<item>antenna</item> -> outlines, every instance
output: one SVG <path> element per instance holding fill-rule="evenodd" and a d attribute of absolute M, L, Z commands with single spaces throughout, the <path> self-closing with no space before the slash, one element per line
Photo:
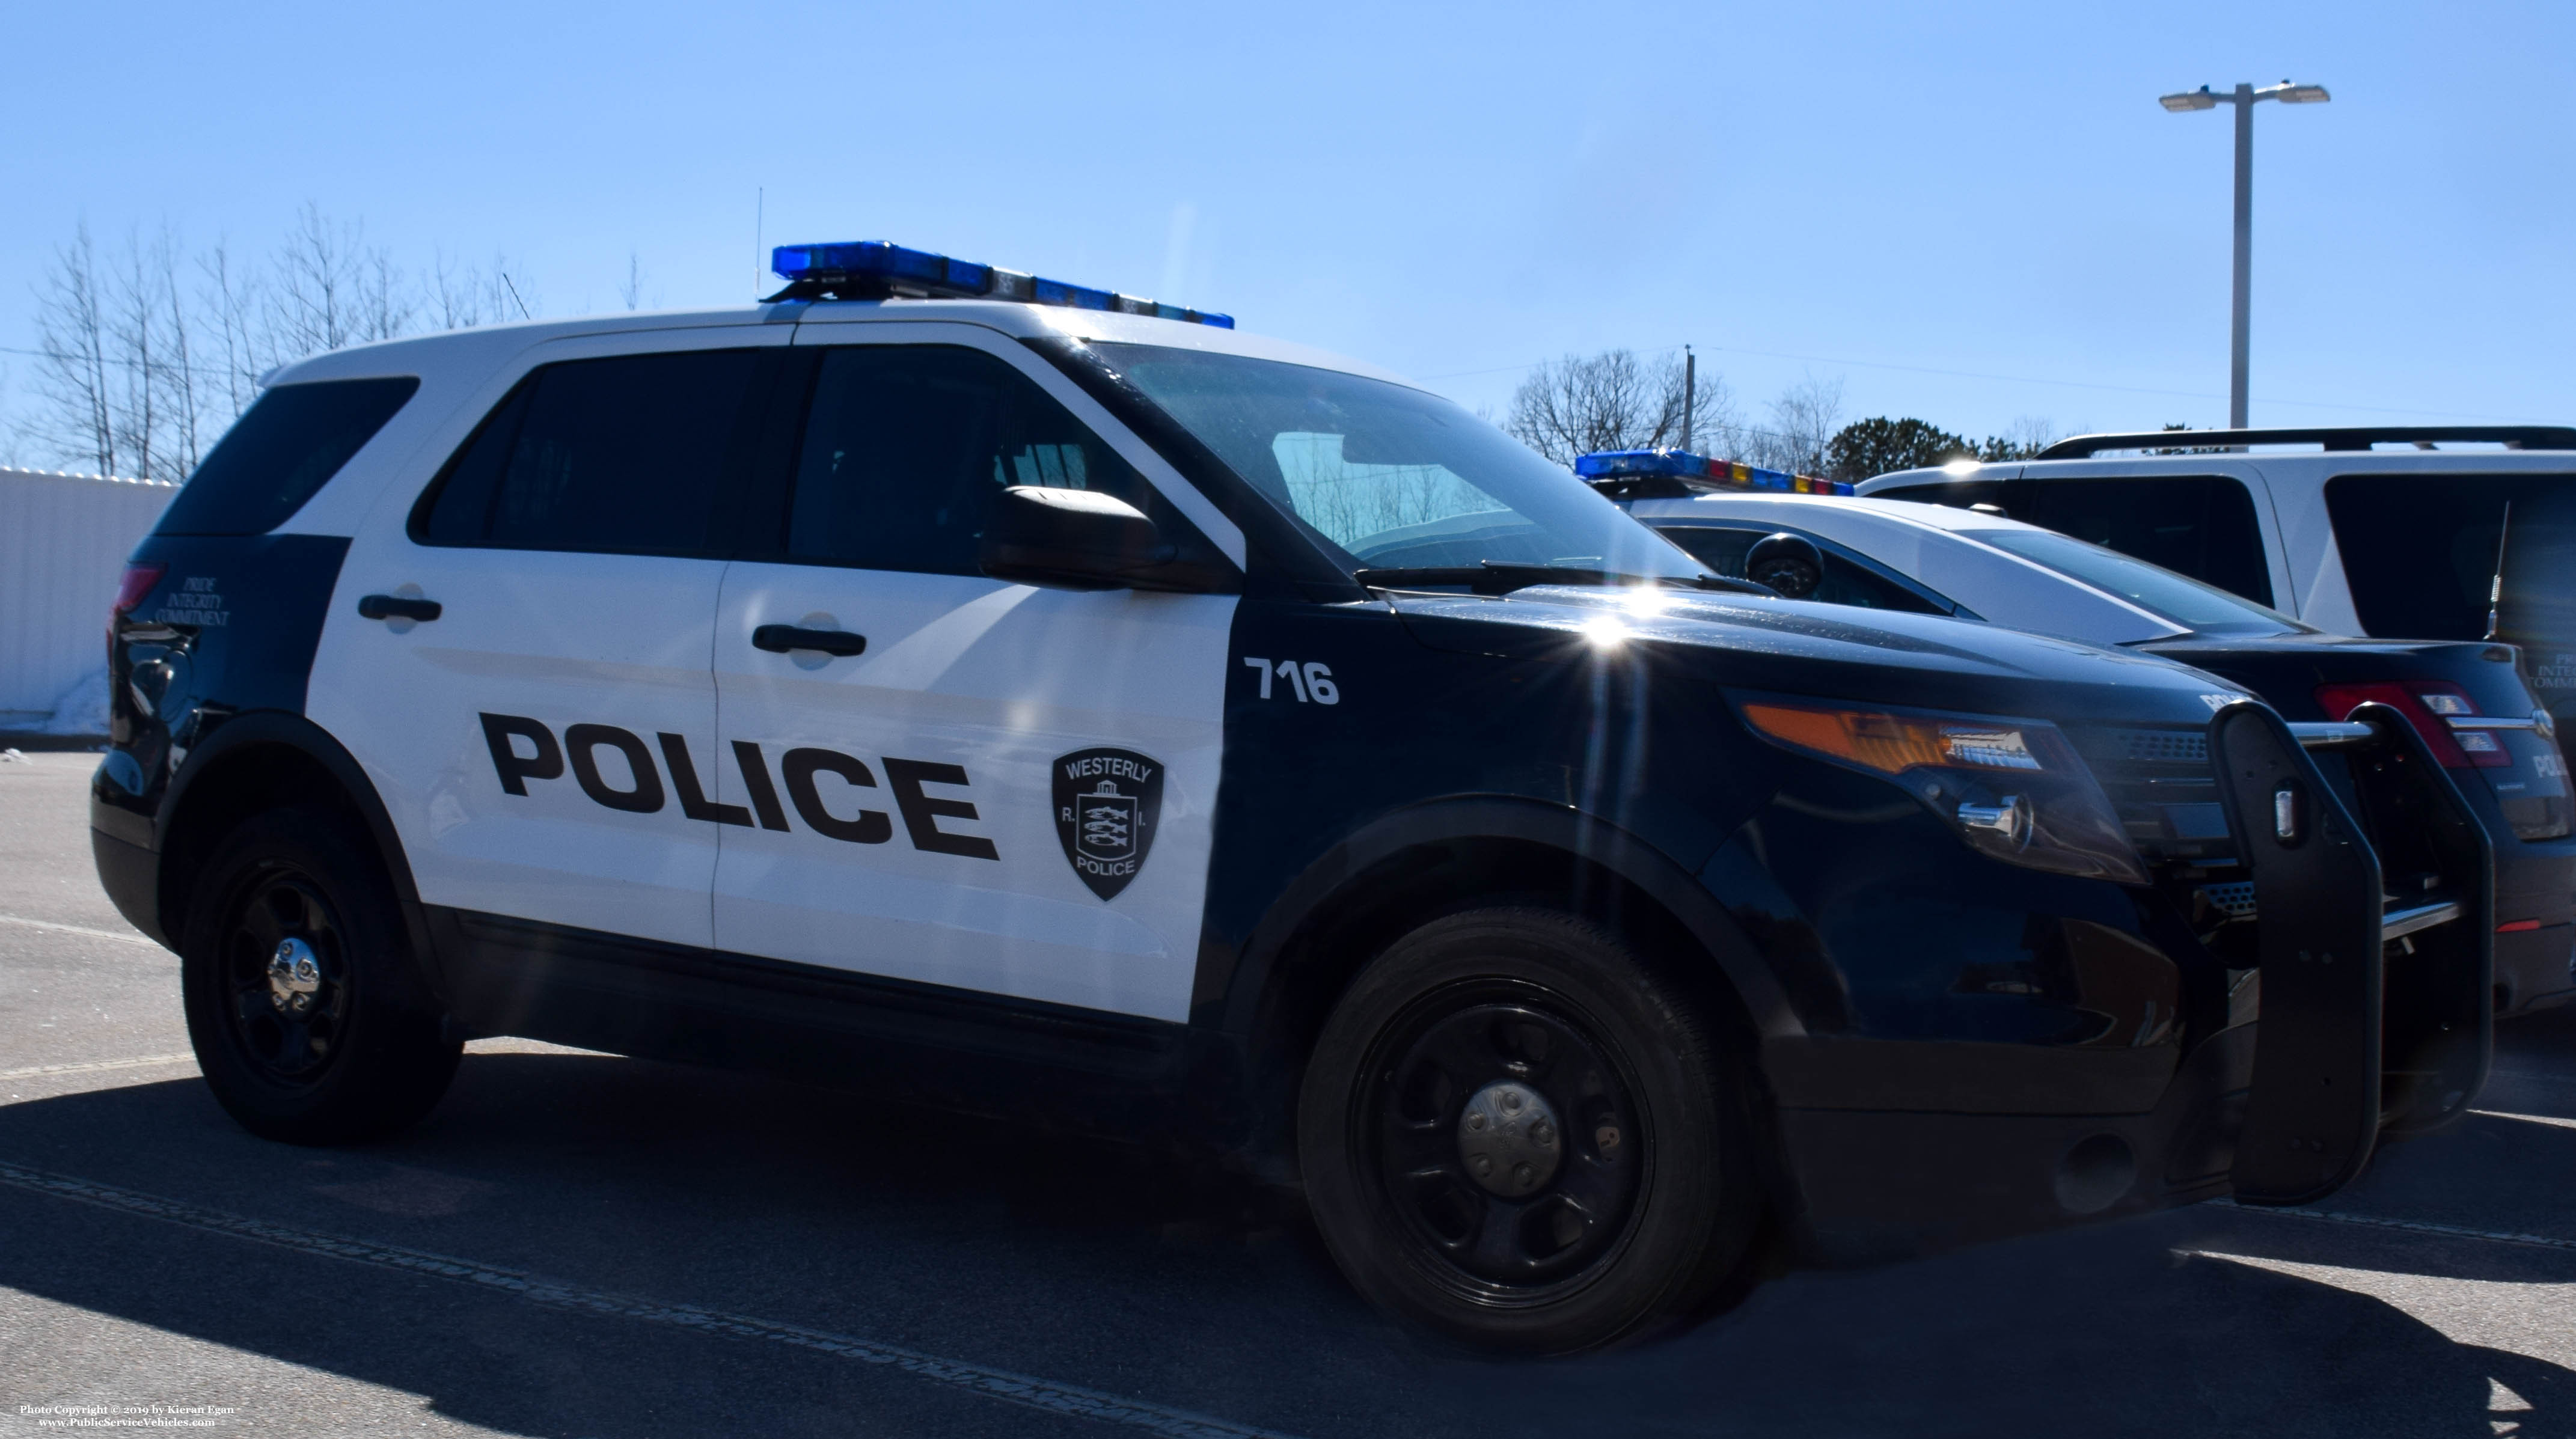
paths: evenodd
<path fill-rule="evenodd" d="M 532 320 L 532 316 L 506 272 L 502 271 L 501 276 L 511 296 L 522 312 L 523 319 Z"/>
<path fill-rule="evenodd" d="M 755 248 L 755 280 L 753 289 L 756 297 L 766 286 L 765 219 L 765 187 L 757 187 L 756 193 Z"/>
<path fill-rule="evenodd" d="M 2512 501 L 2509 497 L 2506 501 L 2500 526 L 2498 549 L 2490 589 L 2490 606 L 2485 641 L 2495 641 L 2499 638 L 2500 624 L 2501 590 L 2505 564 L 2507 543 L 2509 538 Z"/>

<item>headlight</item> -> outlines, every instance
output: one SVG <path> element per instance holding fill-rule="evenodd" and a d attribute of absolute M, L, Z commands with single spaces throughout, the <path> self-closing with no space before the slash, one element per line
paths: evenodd
<path fill-rule="evenodd" d="M 1798 699 L 1740 696 L 1737 711 L 1756 734 L 1781 747 L 1895 781 L 1945 820 L 1974 848 L 1998 859 L 2042 870 L 2144 885 L 2149 877 L 2101 787 L 2058 728 L 2043 721 L 1889 710 L 1867 710 Z"/>

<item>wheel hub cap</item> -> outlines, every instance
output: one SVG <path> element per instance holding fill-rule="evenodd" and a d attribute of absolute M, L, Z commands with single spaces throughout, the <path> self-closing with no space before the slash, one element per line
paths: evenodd
<path fill-rule="evenodd" d="M 1514 1081 L 1497 1081 L 1476 1092 L 1468 1101 L 1459 1122 L 1459 1150 L 1469 1175 L 1485 1190 L 1506 1198 L 1520 1198 L 1546 1185 L 1558 1170 L 1564 1147 L 1562 1130 L 1555 1111 L 1536 1090 Z"/>
<path fill-rule="evenodd" d="M 279 1012 L 299 1015 L 310 1009 L 323 982 L 317 956 L 309 943 L 299 938 L 286 938 L 279 943 L 266 970 L 270 1002 Z"/>

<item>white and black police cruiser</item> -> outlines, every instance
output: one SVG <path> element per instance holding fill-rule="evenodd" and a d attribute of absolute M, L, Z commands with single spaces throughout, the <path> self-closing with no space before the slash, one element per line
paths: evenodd
<path fill-rule="evenodd" d="M 213 1092 L 254 1133 L 309 1144 L 387 1133 L 435 1104 L 469 1035 L 507 1034 L 783 1073 L 1122 1135 L 1185 1139 L 1304 1193 L 1332 1254 L 1369 1297 L 1456 1335 L 1540 1351 L 1595 1346 L 1690 1312 L 1750 1263 L 1764 1219 L 1811 1256 L 1859 1257 L 2222 1196 L 2303 1203 L 2356 1174 L 2382 1131 L 2381 886 L 2376 857 L 2281 719 L 2229 685 L 2174 664 L 1932 616 L 1860 615 L 1722 580 L 1589 489 L 1453 405 L 1366 367 L 1232 330 L 1229 320 L 875 243 L 781 249 L 788 288 L 759 309 L 503 327 L 332 352 L 278 374 L 134 554 L 113 617 L 114 739 L 93 791 L 98 871 L 124 913 L 181 954 L 190 1029 Z M 2227 809 L 2227 839 L 2133 839 L 2105 793 L 2174 780 Z M 2194 909 L 2212 864 L 2260 891 L 2259 935 Z M 2485 1054 L 2445 1057 L 2474 1090 Z"/>

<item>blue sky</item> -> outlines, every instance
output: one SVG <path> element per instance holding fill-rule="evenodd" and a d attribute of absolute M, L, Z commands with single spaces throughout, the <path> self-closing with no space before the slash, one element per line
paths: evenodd
<path fill-rule="evenodd" d="M 756 221 L 769 242 L 879 238 L 1237 314 L 1243 326 L 1363 357 L 1499 410 L 1529 362 L 1571 351 L 1695 345 L 1752 408 L 1806 375 L 1843 380 L 1848 415 L 1911 414 L 1978 435 L 2033 415 L 2091 429 L 2225 421 L 2230 128 L 2226 112 L 2172 116 L 2154 104 L 2162 91 L 2294 78 L 2331 87 L 2330 106 L 2262 106 L 2257 121 L 2253 419 L 2259 424 L 2481 419 L 2567 421 L 2576 191 L 2565 183 L 2576 125 L 2576 9 L 2538 5 L 2015 5 L 933 6 L 127 5 L 113 11 L 21 0 L 0 9 L 0 52 L 14 57 L 0 172 L 0 347 L 31 343 L 32 287 L 80 221 L 106 241 L 167 222 L 188 241 L 269 247 L 308 200 L 422 266 L 433 255 L 512 255 L 553 313 L 615 308 L 631 251 L 649 303 L 692 307 L 753 297 Z M 25 394 L 28 358 L 0 352 L 11 399 Z"/>

